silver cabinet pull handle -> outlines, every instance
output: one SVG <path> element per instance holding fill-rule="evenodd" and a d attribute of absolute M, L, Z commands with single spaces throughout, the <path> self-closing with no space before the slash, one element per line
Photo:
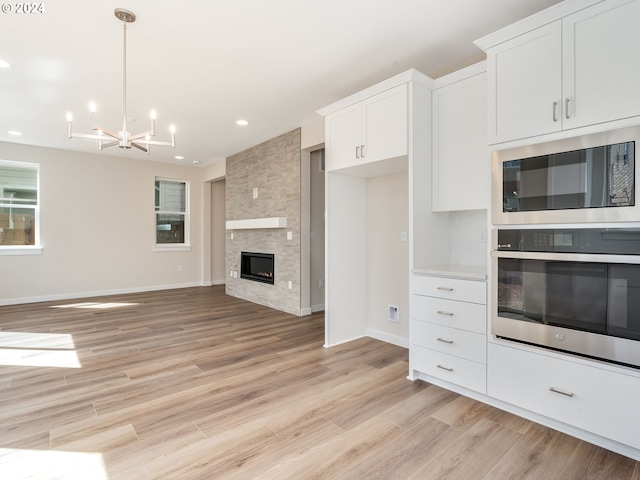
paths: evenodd
<path fill-rule="evenodd" d="M 442 365 L 439 364 L 438 363 L 437 368 L 447 371 L 452 372 L 453 370 L 453 368 L 446 367 Z"/>
<path fill-rule="evenodd" d="M 558 102 L 553 101 L 553 121 L 556 122 L 558 121 L 557 114 L 557 110 Z"/>
<path fill-rule="evenodd" d="M 567 96 L 567 98 L 565 98 L 565 115 L 566 119 L 568 119 L 570 118 L 569 109 L 569 104 L 570 100 Z"/>
<path fill-rule="evenodd" d="M 356 146 L 355 149 L 355 154 L 356 158 L 360 158 L 360 146 Z"/>
<path fill-rule="evenodd" d="M 437 314 L 448 316 L 452 316 L 455 314 L 451 312 L 443 311 L 439 310 L 438 312 L 437 310 Z"/>
<path fill-rule="evenodd" d="M 455 289 L 451 287 L 442 286 L 438 286 L 437 289 L 438 290 L 448 291 L 452 291 Z"/>
<path fill-rule="evenodd" d="M 361 157 L 365 158 L 365 146 L 363 145 L 360 146 L 361 153 Z"/>
<path fill-rule="evenodd" d="M 555 389 L 554 387 L 550 387 L 549 390 L 552 392 L 557 393 L 568 397 L 572 397 L 575 395 L 572 393 L 570 393 Z"/>
<path fill-rule="evenodd" d="M 448 344 L 453 344 L 454 342 L 453 340 L 449 340 L 438 337 L 437 340 L 437 341 Z"/>

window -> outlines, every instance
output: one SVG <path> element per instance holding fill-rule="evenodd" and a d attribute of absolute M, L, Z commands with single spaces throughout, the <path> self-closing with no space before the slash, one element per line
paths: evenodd
<path fill-rule="evenodd" d="M 0 161 L 0 254 L 36 253 L 40 253 L 39 243 L 39 198 L 38 189 L 39 165 L 19 162 Z"/>
<path fill-rule="evenodd" d="M 189 186 L 186 181 L 156 178 L 155 183 L 156 246 L 156 249 L 178 249 L 189 246 L 189 211 L 188 192 Z"/>

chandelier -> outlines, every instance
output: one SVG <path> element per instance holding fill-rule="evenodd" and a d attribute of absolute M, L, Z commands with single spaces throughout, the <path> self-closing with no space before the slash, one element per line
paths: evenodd
<path fill-rule="evenodd" d="M 175 125 L 170 125 L 171 141 L 169 142 L 154 141 L 150 139 L 155 136 L 155 127 L 156 113 L 153 109 L 150 114 L 151 124 L 150 130 L 139 134 L 131 134 L 128 130 L 127 125 L 126 102 L 126 35 L 127 23 L 133 23 L 136 18 L 135 14 L 128 10 L 122 8 L 118 8 L 113 12 L 117 18 L 123 22 L 123 111 L 122 130 L 117 133 L 95 124 L 96 108 L 95 103 L 91 102 L 89 106 L 91 117 L 92 130 L 97 134 L 77 134 L 72 132 L 72 116 L 71 112 L 67 112 L 68 138 L 80 138 L 97 140 L 99 150 L 117 145 L 121 148 L 129 149 L 133 147 L 138 149 L 148 154 L 150 150 L 151 145 L 175 147 Z"/>

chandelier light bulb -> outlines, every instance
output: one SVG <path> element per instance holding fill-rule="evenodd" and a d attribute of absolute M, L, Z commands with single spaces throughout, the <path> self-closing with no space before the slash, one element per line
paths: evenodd
<path fill-rule="evenodd" d="M 95 113 L 96 111 L 96 104 L 94 102 L 90 102 L 89 105 L 89 110 L 91 113 Z"/>
<path fill-rule="evenodd" d="M 176 129 L 175 125 L 171 124 L 169 128 L 170 131 L 173 135 L 176 131 Z"/>
<path fill-rule="evenodd" d="M 156 120 L 157 116 L 157 112 L 155 110 L 151 110 L 150 115 L 150 117 L 152 120 Z"/>
<path fill-rule="evenodd" d="M 70 111 L 66 113 L 66 118 L 67 122 L 71 122 L 73 120 L 73 116 L 71 112 Z"/>

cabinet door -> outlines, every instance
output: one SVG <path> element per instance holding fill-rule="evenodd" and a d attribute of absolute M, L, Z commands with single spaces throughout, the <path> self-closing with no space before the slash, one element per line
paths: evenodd
<path fill-rule="evenodd" d="M 330 171 L 360 164 L 362 160 L 359 155 L 362 141 L 362 110 L 361 103 L 345 108 L 337 112 L 326 117 L 325 132 L 325 138 L 326 170 Z"/>
<path fill-rule="evenodd" d="M 563 105 L 565 109 L 563 117 L 564 128 L 572 128 L 640 115 L 640 69 L 638 62 L 640 47 L 640 29 L 637 24 L 640 17 L 640 1 L 620 0 L 613 0 L 600 3 L 569 16 L 563 19 Z"/>
<path fill-rule="evenodd" d="M 561 20 L 552 23 L 495 46 L 489 50 L 487 60 L 489 89 L 488 116 L 490 123 L 488 133 L 490 144 L 554 132 L 561 130 L 561 71 L 562 67 L 561 30 Z"/>
<path fill-rule="evenodd" d="M 482 73 L 433 91 L 433 147 L 433 199 L 432 210 L 438 211 L 469 210 L 487 208 L 489 203 L 490 165 L 487 154 L 487 141 L 486 74 Z"/>
<path fill-rule="evenodd" d="M 402 156 L 408 153 L 408 103 L 407 85 L 403 84 L 381 93 L 363 102 L 364 142 L 363 162 L 367 163 Z"/>

